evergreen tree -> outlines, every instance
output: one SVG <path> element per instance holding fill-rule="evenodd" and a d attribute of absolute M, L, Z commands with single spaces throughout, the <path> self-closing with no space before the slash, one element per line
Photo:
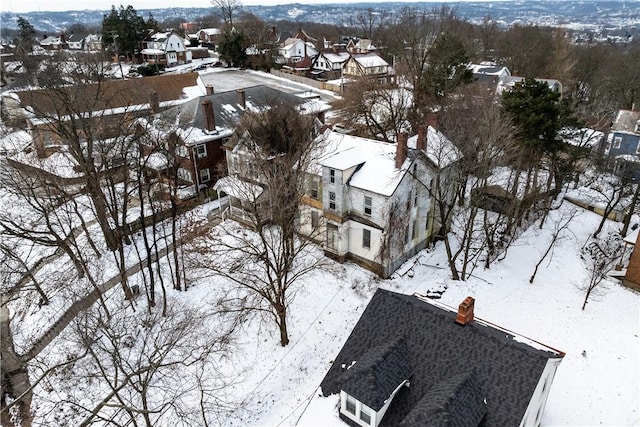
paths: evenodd
<path fill-rule="evenodd" d="M 227 64 L 228 66 L 239 67 L 245 67 L 247 64 L 246 45 L 244 35 L 240 32 L 232 30 L 228 31 L 225 31 L 223 38 L 220 44 L 220 54 L 222 58 Z"/>
<path fill-rule="evenodd" d="M 18 31 L 18 36 L 16 40 L 16 45 L 21 49 L 25 51 L 31 52 L 35 43 L 35 38 L 36 32 L 33 26 L 29 22 L 28 20 L 22 17 L 18 17 L 17 21 Z"/>
<path fill-rule="evenodd" d="M 111 47 L 116 54 L 132 57 L 136 51 L 140 46 L 142 40 L 146 35 L 148 31 L 148 26 L 142 17 L 138 15 L 135 9 L 130 5 L 125 8 L 121 5 L 118 10 L 113 5 L 109 14 L 103 16 L 102 31 L 104 44 Z"/>

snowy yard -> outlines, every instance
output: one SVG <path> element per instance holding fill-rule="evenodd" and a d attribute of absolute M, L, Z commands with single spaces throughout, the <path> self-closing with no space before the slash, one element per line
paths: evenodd
<path fill-rule="evenodd" d="M 565 202 L 559 211 L 554 211 L 542 231 L 536 225 L 529 228 L 509 250 L 506 259 L 494 263 L 490 270 L 476 269 L 467 282 L 451 282 L 442 246 L 438 244 L 434 250 L 421 252 L 402 269 L 403 275 L 384 281 L 353 264 L 335 265 L 335 273 L 320 272 L 306 278 L 296 289 L 295 299 L 290 308 L 289 328 L 291 343 L 286 347 L 279 347 L 278 331 L 272 323 L 255 318 L 245 321 L 236 333 L 232 352 L 216 358 L 217 370 L 231 384 L 219 392 L 219 397 L 225 404 L 225 411 L 207 416 L 211 425 L 235 426 L 318 425 L 340 425 L 335 408 L 337 398 L 318 398 L 320 382 L 378 286 L 399 292 L 424 294 L 431 290 L 447 287 L 440 301 L 455 308 L 467 295 L 476 298 L 476 316 L 565 352 L 565 357 L 557 372 L 542 423 L 548 426 L 575 425 L 640 425 L 639 336 L 640 296 L 613 280 L 603 284 L 590 299 L 585 310 L 581 311 L 586 273 L 579 255 L 580 249 L 597 225 L 599 216 L 584 210 L 574 219 L 568 232 L 558 242 L 551 257 L 542 264 L 534 283 L 529 285 L 529 277 L 549 242 L 553 222 L 563 210 L 576 208 Z M 186 292 L 169 291 L 171 300 L 202 312 L 215 306 L 219 289 L 224 286 L 222 278 L 204 276 Z M 47 350 L 48 358 L 57 358 L 70 348 L 70 327 Z M 40 386 L 36 388 L 35 408 L 46 409 L 57 397 Z M 209 317 L 203 328 L 207 331 L 217 331 L 216 317 Z M 50 413 L 37 421 L 58 423 L 62 419 Z M 72 426 L 78 421 L 71 410 L 64 419 Z M 76 393 L 83 389 L 82 378 L 74 378 Z M 24 322 L 36 321 L 37 313 L 31 313 Z M 116 288 L 110 295 L 120 298 L 121 290 Z M 74 389 L 73 384 L 59 384 L 59 388 Z M 86 391 L 101 396 L 100 391 L 90 387 Z M 612 231 L 620 226 L 616 223 L 608 223 Z M 207 206 L 197 212 L 205 216 Z"/>

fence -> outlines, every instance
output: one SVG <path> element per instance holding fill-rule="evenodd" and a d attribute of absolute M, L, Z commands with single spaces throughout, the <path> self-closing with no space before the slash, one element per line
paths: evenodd
<path fill-rule="evenodd" d="M 324 90 L 328 90 L 340 94 L 341 92 L 341 88 L 339 85 L 335 85 L 328 82 L 324 82 L 293 74 L 285 72 L 271 68 L 270 73 L 276 76 L 290 80 L 299 83 L 311 86 L 317 89 Z"/>

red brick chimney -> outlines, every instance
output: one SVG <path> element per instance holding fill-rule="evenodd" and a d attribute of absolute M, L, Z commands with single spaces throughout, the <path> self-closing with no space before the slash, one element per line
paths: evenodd
<path fill-rule="evenodd" d="M 471 323 L 474 318 L 474 306 L 475 300 L 471 297 L 466 297 L 463 301 L 459 306 L 457 315 L 454 323 L 464 326 Z"/>
<path fill-rule="evenodd" d="M 416 147 L 419 150 L 426 150 L 427 144 L 427 126 L 429 125 L 424 124 L 419 126 L 418 130 L 418 134 L 417 138 Z"/>
<path fill-rule="evenodd" d="M 407 146 L 408 134 L 405 132 L 401 132 L 397 137 L 397 141 L 395 161 L 395 165 L 396 169 L 400 169 L 407 157 Z"/>
<path fill-rule="evenodd" d="M 209 131 L 216 131 L 215 117 L 214 113 L 213 106 L 210 100 L 206 99 L 202 101 L 202 105 L 204 113 L 205 119 L 205 129 Z"/>
<path fill-rule="evenodd" d="M 214 86 L 212 85 L 206 85 L 206 93 L 207 95 L 211 95 L 215 93 L 214 90 Z"/>
<path fill-rule="evenodd" d="M 246 97 L 245 93 L 243 89 L 237 89 L 237 103 L 244 109 L 246 109 Z"/>
<path fill-rule="evenodd" d="M 152 113 L 156 113 L 158 112 L 160 107 L 159 104 L 159 96 L 157 92 L 156 91 L 152 91 L 149 95 L 149 99 L 150 109 Z"/>
<path fill-rule="evenodd" d="M 439 126 L 438 121 L 439 123 L 439 113 L 435 112 L 431 112 L 426 114 L 426 120 L 427 126 L 430 126 L 435 129 L 438 130 Z"/>

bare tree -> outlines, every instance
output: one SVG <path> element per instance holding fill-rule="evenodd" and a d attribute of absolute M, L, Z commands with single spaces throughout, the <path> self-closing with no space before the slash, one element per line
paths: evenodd
<path fill-rule="evenodd" d="M 71 399 L 68 403 L 82 420 L 79 425 L 91 425 L 98 421 L 108 421 L 116 425 L 143 425 L 150 427 L 161 424 L 186 425 L 207 424 L 208 420 L 222 411 L 225 405 L 221 390 L 227 385 L 217 372 L 216 360 L 230 348 L 235 323 L 225 324 L 210 314 L 174 304 L 164 316 L 157 310 L 134 314 L 121 300 L 108 316 L 99 308 L 86 311 L 76 318 L 74 330 L 78 346 L 89 354 L 88 358 L 74 365 L 73 374 L 77 379 L 86 378 L 94 385 L 82 384 L 75 385 L 95 397 L 90 405 L 82 395 L 80 399 Z M 213 320 L 217 323 L 216 332 L 212 332 L 206 325 Z M 202 387 L 203 372 L 206 370 L 207 388 Z M 96 395 L 95 390 L 103 391 L 103 395 Z M 64 377 L 65 372 L 57 374 Z"/>
<path fill-rule="evenodd" d="M 268 109 L 256 114 L 246 113 L 238 127 L 229 168 L 228 191 L 232 197 L 232 211 L 251 228 L 243 230 L 235 223 L 226 221 L 210 235 L 211 242 L 203 242 L 190 259 L 192 265 L 209 269 L 224 277 L 236 285 L 223 303 L 225 310 L 253 310 L 267 314 L 279 328 L 281 346 L 286 346 L 289 342 L 287 323 L 288 308 L 295 293 L 294 289 L 300 278 L 323 267 L 326 263 L 324 256 L 313 247 L 311 239 L 298 233 L 303 218 L 300 213 L 300 197 L 307 192 L 309 167 L 317 154 L 314 138 L 314 118 L 300 114 L 293 106 L 275 100 Z"/>
<path fill-rule="evenodd" d="M 554 221 L 554 227 L 549 244 L 547 248 L 536 265 L 528 282 L 533 283 L 534 279 L 540 266 L 550 253 L 553 258 L 553 250 L 557 242 L 563 238 L 563 232 L 568 229 L 569 225 L 577 215 L 577 209 L 573 209 L 564 214 L 556 221 Z"/>
<path fill-rule="evenodd" d="M 212 3 L 217 10 L 218 11 L 213 12 L 224 22 L 230 32 L 234 27 L 234 19 L 242 8 L 242 2 L 239 0 L 213 0 Z"/>
<path fill-rule="evenodd" d="M 342 118 L 353 127 L 358 135 L 375 139 L 381 139 L 389 142 L 393 141 L 400 132 L 408 127 L 409 114 L 413 104 L 413 97 L 410 91 L 402 87 L 381 86 L 376 80 L 361 78 L 356 82 L 349 85 L 345 90 L 344 97 L 335 103 L 335 108 L 340 110 Z"/>
<path fill-rule="evenodd" d="M 585 263 L 587 269 L 588 275 L 584 285 L 585 296 L 581 310 L 584 310 L 590 297 L 596 289 L 602 286 L 603 281 L 607 281 L 607 275 L 614 267 L 620 256 L 622 250 L 621 237 L 616 233 L 609 233 L 605 239 L 596 239 L 583 247 L 581 257 Z"/>

